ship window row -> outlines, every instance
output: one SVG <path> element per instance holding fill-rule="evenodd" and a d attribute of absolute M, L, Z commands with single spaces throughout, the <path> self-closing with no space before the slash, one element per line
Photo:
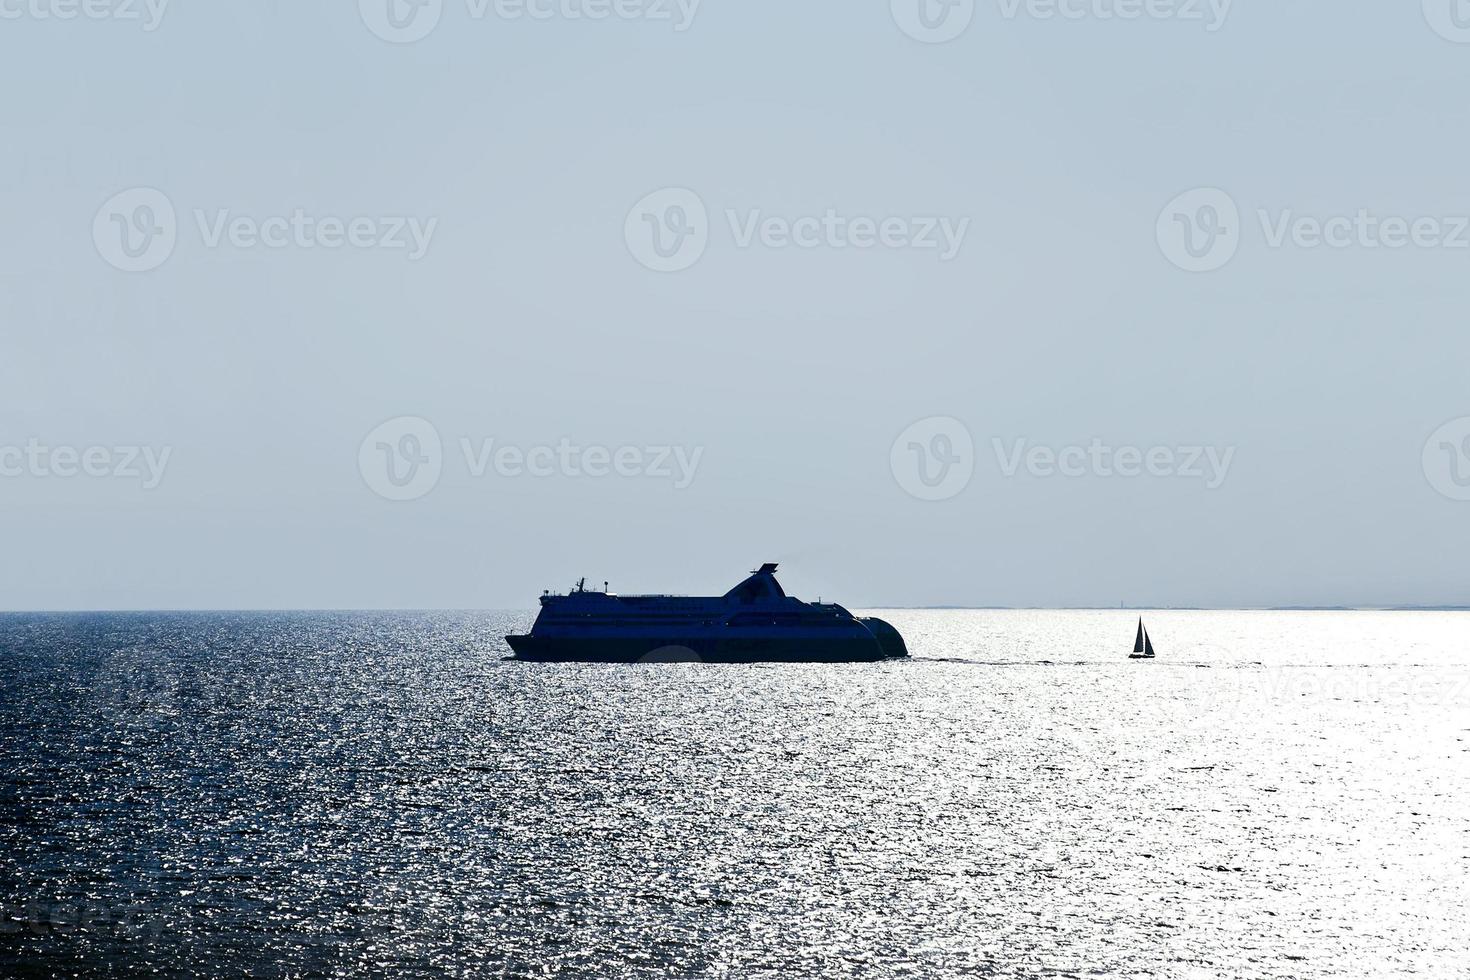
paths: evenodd
<path fill-rule="evenodd" d="M 572 623 L 585 624 L 591 623 L 606 624 L 650 623 L 657 624 L 667 623 L 672 619 L 684 622 L 694 621 L 697 617 L 686 615 L 675 616 L 661 615 L 630 616 L 626 615 L 610 616 L 591 614 L 543 616 L 541 621 L 547 624 Z"/>
<path fill-rule="evenodd" d="M 742 613 L 731 617 L 729 623 L 734 626 L 764 626 L 768 625 L 783 626 L 833 627 L 845 626 L 849 622 L 833 616 L 815 616 L 795 614 Z"/>
<path fill-rule="evenodd" d="M 778 626 L 843 627 L 852 621 L 832 616 L 811 616 L 751 613 L 736 614 L 725 620 L 719 617 L 698 618 L 689 616 L 651 615 L 627 615 L 607 616 L 589 613 L 578 614 L 542 615 L 540 622 L 544 625 L 636 625 L 640 624 L 667 625 L 672 620 L 689 623 L 699 622 L 708 625 L 726 621 L 730 626 Z"/>

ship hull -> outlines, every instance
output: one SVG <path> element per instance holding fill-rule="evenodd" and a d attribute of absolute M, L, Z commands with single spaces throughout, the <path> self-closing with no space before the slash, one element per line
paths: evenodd
<path fill-rule="evenodd" d="M 535 662 L 650 663 L 702 662 L 711 663 L 753 663 L 780 662 L 807 663 L 872 662 L 895 658 L 874 638 L 807 639 L 748 637 L 662 639 L 588 636 L 584 637 L 514 635 L 506 638 L 517 660 Z"/>

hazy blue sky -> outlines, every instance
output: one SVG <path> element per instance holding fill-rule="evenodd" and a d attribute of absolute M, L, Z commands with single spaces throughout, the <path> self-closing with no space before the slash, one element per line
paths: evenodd
<path fill-rule="evenodd" d="M 1398 2 L 1238 2 L 1151 1 L 1160 17 L 1102 18 L 1130 0 L 1072 0 L 1079 18 L 1045 17 L 1044 3 L 978 2 L 966 29 L 945 43 L 923 43 L 924 20 L 890 0 L 621 2 L 626 17 L 572 19 L 560 0 L 540 19 L 460 0 L 417 11 L 438 24 L 413 44 L 382 39 L 414 12 L 387 2 L 218 4 L 173 0 L 150 30 L 147 4 L 91 0 L 94 15 L 61 21 L 68 0 L 0 0 L 0 339 L 0 512 L 4 530 L 0 607 L 519 607 L 583 574 L 625 590 L 721 591 L 761 560 L 782 560 L 788 589 L 851 604 L 1285 604 L 1470 602 L 1470 458 L 1457 453 L 1470 417 L 1470 231 L 1470 105 L 1470 4 Z M 1234 450 L 1219 480 L 1184 473 L 1187 451 L 1131 479 L 1097 465 L 1097 454 L 1129 447 Z M 1034 448 L 1098 447 L 1074 477 L 1016 460 Z M 590 476 L 557 447 L 619 449 L 626 475 Z M 1225 244 L 1192 259 L 1167 233 L 1219 219 Z M 655 271 L 654 229 L 694 231 L 671 271 Z M 416 486 L 384 483 L 383 466 L 427 459 Z M 1416 241 L 1388 248 L 1392 218 L 1421 222 Z M 505 444 L 535 456 L 539 477 L 492 453 Z M 947 484 L 909 444 L 953 457 Z M 1316 244 L 1309 223 L 1337 218 L 1335 247 Z"/>

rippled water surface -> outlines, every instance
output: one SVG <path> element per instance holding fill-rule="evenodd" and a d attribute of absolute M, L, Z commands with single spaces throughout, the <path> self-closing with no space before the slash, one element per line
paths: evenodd
<path fill-rule="evenodd" d="M 1158 612 L 1147 617 L 1161 659 L 1130 664 L 1133 613 L 892 611 L 916 659 L 882 666 L 522 665 L 504 661 L 503 633 L 529 624 L 529 613 L 9 615 L 0 618 L 0 975 L 392 975 L 860 977 L 1005 976 L 1292 977 L 1465 976 L 1470 945 L 1470 614 Z"/>

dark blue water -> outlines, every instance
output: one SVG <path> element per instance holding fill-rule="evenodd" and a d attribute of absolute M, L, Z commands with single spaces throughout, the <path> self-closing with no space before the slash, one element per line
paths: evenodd
<path fill-rule="evenodd" d="M 1162 659 L 1145 667 L 1123 661 L 1134 631 L 1128 613 L 893 613 L 916 655 L 914 663 L 838 666 L 568 666 L 507 664 L 499 637 L 530 617 L 499 613 L 13 615 L 0 617 L 0 974 L 214 976 L 1028 976 L 1456 976 L 1470 956 L 1470 753 L 1465 617 L 1455 615 L 1175 613 L 1149 620 Z"/>

